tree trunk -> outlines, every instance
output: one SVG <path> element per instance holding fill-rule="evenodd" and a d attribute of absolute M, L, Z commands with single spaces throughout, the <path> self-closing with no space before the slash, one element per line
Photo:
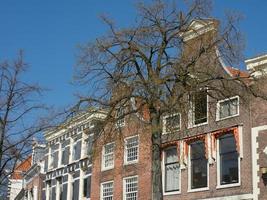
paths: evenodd
<path fill-rule="evenodd" d="M 160 116 L 157 111 L 153 110 L 151 110 L 150 114 L 151 114 L 152 134 L 151 138 L 152 142 L 152 199 L 155 200 L 163 200 L 162 184 L 162 180 L 161 161 L 161 139 L 160 120 Z"/>

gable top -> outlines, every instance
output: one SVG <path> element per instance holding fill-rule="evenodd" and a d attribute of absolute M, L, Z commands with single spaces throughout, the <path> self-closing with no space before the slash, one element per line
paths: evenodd
<path fill-rule="evenodd" d="M 182 33 L 181 36 L 182 37 L 184 41 L 186 41 L 190 40 L 210 31 L 215 30 L 213 31 L 217 30 L 217 27 L 219 23 L 219 21 L 214 19 L 194 19 L 196 20 L 192 20 L 188 27 L 186 32 Z"/>

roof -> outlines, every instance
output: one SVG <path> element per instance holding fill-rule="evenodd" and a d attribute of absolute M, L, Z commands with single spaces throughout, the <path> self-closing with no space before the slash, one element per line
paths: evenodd
<path fill-rule="evenodd" d="M 32 161 L 32 157 L 30 154 L 30 156 L 21 162 L 15 167 L 14 171 L 11 176 L 11 179 L 22 179 L 23 177 L 23 173 L 24 173 L 30 169 Z"/>
<path fill-rule="evenodd" d="M 248 78 L 250 77 L 250 75 L 247 71 L 243 71 L 232 67 L 226 67 L 229 72 L 230 72 L 233 77 Z"/>

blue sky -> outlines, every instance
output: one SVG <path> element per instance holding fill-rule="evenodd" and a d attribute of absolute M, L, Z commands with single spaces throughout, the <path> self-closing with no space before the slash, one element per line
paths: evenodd
<path fill-rule="evenodd" d="M 78 89 L 70 84 L 72 77 L 77 51 L 77 45 L 93 40 L 97 37 L 102 35 L 106 32 L 106 28 L 99 18 L 102 13 L 106 14 L 114 19 L 118 25 L 126 26 L 134 21 L 136 15 L 134 6 L 136 1 L 132 0 L 64 0 L 47 0 L 43 1 L 39 0 L 0 0 L 0 60 L 15 58 L 19 48 L 23 49 L 25 54 L 25 60 L 31 66 L 25 78 L 29 81 L 38 83 L 49 90 L 43 97 L 43 101 L 49 105 L 60 107 L 71 104 L 75 101 L 73 94 Z M 245 16 L 240 27 L 246 39 L 246 44 L 245 57 L 249 58 L 267 52 L 266 38 L 267 36 L 267 27 L 266 23 L 267 15 L 267 1 L 263 0 L 218 0 L 214 2 L 214 17 L 221 17 L 226 9 L 230 9 L 241 13 Z"/>

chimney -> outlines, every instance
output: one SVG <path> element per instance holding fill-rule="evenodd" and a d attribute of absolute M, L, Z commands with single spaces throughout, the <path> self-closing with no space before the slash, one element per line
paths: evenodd
<path fill-rule="evenodd" d="M 267 74 L 267 54 L 263 54 L 265 55 L 258 56 L 250 59 L 245 60 L 245 62 L 247 69 L 252 75 L 252 76 L 259 77 L 265 74 Z"/>

